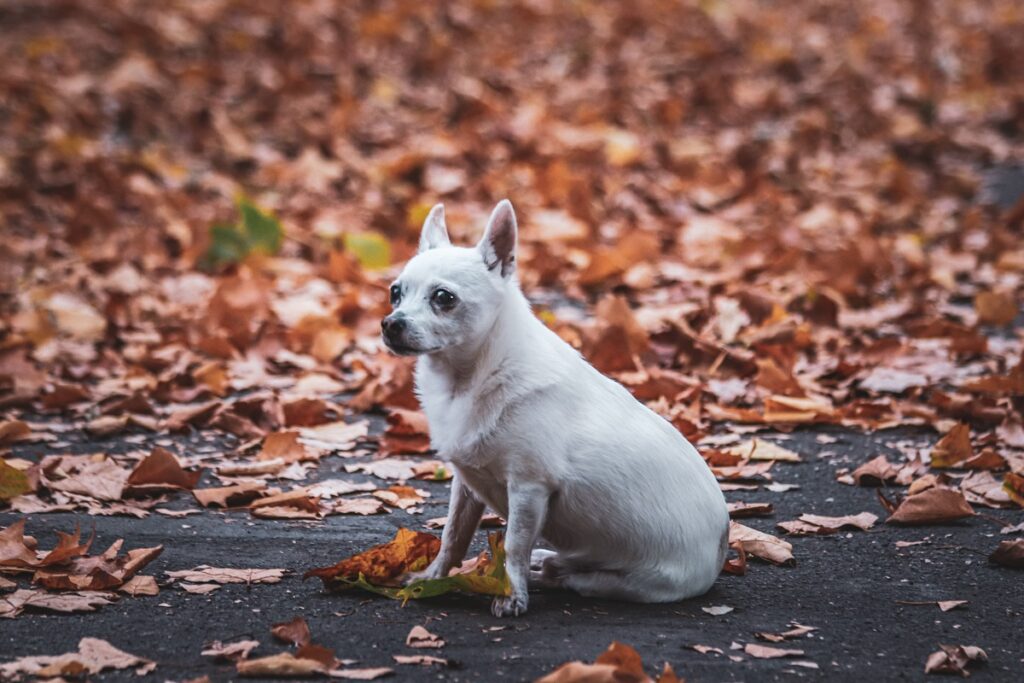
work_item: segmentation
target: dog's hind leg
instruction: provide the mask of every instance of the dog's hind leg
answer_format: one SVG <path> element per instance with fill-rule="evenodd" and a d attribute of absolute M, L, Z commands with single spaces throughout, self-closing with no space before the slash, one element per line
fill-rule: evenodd
<path fill-rule="evenodd" d="M 658 603 L 678 601 L 704 592 L 707 588 L 688 585 L 678 571 L 666 571 L 660 568 L 646 568 L 627 572 L 603 570 L 568 573 L 559 577 L 559 585 L 585 596 L 645 603 Z"/>
<path fill-rule="evenodd" d="M 538 571 L 542 570 L 545 563 L 551 558 L 555 558 L 559 555 L 556 551 L 547 549 L 537 548 L 532 550 L 530 560 L 530 569 L 533 570 Z"/>

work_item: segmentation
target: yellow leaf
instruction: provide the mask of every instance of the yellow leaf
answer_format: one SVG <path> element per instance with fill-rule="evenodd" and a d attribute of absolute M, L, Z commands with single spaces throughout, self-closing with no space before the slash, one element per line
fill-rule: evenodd
<path fill-rule="evenodd" d="M 386 268 L 391 264 L 391 247 L 389 241 L 379 233 L 368 231 L 367 232 L 347 233 L 344 236 L 345 249 L 353 253 L 364 268 L 371 270 Z"/>

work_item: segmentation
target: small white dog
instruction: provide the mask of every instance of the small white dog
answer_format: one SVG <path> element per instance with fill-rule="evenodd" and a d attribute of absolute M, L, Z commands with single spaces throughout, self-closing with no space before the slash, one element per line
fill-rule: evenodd
<path fill-rule="evenodd" d="M 439 554 L 421 577 L 443 577 L 464 558 L 486 504 L 507 519 L 507 570 L 513 594 L 495 600 L 492 609 L 497 616 L 524 614 L 528 603 L 527 583 L 563 586 L 585 595 L 643 602 L 670 602 L 705 593 L 720 573 L 727 547 L 728 515 L 724 497 L 712 473 L 692 445 L 665 420 L 636 400 L 624 387 L 601 374 L 533 315 L 515 277 L 517 225 L 511 202 L 503 200 L 496 207 L 476 248 L 453 247 L 448 237 L 442 204 L 433 207 L 423 226 L 418 252 L 389 290 L 394 311 L 382 321 L 383 341 L 397 355 L 418 355 L 416 389 L 429 422 L 432 445 L 454 468 L 449 514 Z M 540 536 L 557 551 L 532 549 Z"/>

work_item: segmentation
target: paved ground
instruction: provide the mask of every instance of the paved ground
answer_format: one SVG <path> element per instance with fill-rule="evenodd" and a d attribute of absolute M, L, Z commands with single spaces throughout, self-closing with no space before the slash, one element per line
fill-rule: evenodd
<path fill-rule="evenodd" d="M 205 642 L 250 637 L 263 642 L 256 655 L 285 650 L 270 639 L 269 625 L 302 614 L 309 622 L 315 639 L 365 666 L 392 666 L 391 654 L 412 652 L 403 643 L 411 625 L 425 624 L 448 642 L 437 654 L 460 664 L 454 669 L 395 667 L 399 680 L 529 681 L 570 659 L 590 661 L 614 639 L 634 645 L 651 668 L 667 661 L 691 681 L 826 679 L 831 680 L 897 680 L 922 678 L 925 659 L 941 642 L 983 646 L 991 661 L 975 675 L 977 680 L 1018 680 L 1024 667 L 1024 593 L 1019 572 L 990 565 L 985 558 L 998 542 L 1000 525 L 983 517 L 938 527 L 898 528 L 882 525 L 869 532 L 792 539 L 798 564 L 791 569 L 753 562 L 746 577 L 723 576 L 709 595 L 683 603 L 645 606 L 590 600 L 559 592 L 535 593 L 526 617 L 501 620 L 490 615 L 485 597 L 445 597 L 406 606 L 358 592 L 326 594 L 317 579 L 302 583 L 300 574 L 389 539 L 398 524 L 420 528 L 423 520 L 444 514 L 447 484 L 426 484 L 434 496 L 422 515 L 393 514 L 366 518 L 332 517 L 320 523 L 253 520 L 246 512 L 209 512 L 181 519 L 154 515 L 144 519 L 63 514 L 32 515 L 27 530 L 47 544 L 52 529 L 97 528 L 97 547 L 123 536 L 131 548 L 163 543 L 167 549 L 145 572 L 166 580 L 163 572 L 207 564 L 232 567 L 286 567 L 293 572 L 277 585 L 227 586 L 206 597 L 167 587 L 156 597 L 127 598 L 96 613 L 76 615 L 25 614 L 0 626 L 0 658 L 72 651 L 82 636 L 99 636 L 126 650 L 159 662 L 154 680 L 183 680 L 206 674 L 216 681 L 236 678 L 231 666 L 214 664 L 199 656 Z M 776 465 L 776 480 L 801 486 L 784 494 L 764 491 L 727 494 L 730 500 L 771 501 L 777 509 L 774 518 L 746 520 L 751 526 L 772 532 L 775 523 L 807 512 L 834 515 L 870 511 L 883 515 L 873 490 L 836 484 L 834 470 L 889 450 L 884 443 L 925 436 L 925 432 L 889 431 L 868 435 L 827 428 L 793 434 L 785 445 L 804 454 L 807 463 Z M 754 642 L 754 631 L 783 631 L 791 620 L 820 628 L 812 636 L 784 645 L 803 649 L 820 670 L 798 667 L 785 660 L 731 660 L 725 656 L 698 653 L 687 646 L 700 643 L 729 650 L 731 642 Z M 952 600 L 969 600 L 967 607 L 944 613 L 934 606 L 904 606 L 896 601 Z M 347 460 L 334 456 L 323 461 L 317 477 L 336 476 Z M 125 447 L 113 441 L 78 445 L 78 453 Z M 717 618 L 700 610 L 707 605 L 731 605 L 735 611 Z M 1014 524 L 1024 520 L 1023 512 L 997 511 L 990 515 Z M 896 540 L 924 540 L 930 543 L 898 550 Z M 826 431 L 840 440 L 823 446 L 813 436 Z M 171 507 L 194 507 L 190 497 L 180 496 Z M 15 515 L 0 512 L 0 526 L 12 522 Z M 130 673 L 114 673 L 103 679 L 132 678 Z M 33 453 L 27 446 L 15 454 Z"/>

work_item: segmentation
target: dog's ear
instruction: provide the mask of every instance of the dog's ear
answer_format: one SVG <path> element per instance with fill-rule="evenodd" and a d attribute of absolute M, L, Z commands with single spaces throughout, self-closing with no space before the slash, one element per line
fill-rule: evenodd
<path fill-rule="evenodd" d="M 489 219 L 483 236 L 477 248 L 481 253 L 484 261 L 489 271 L 500 267 L 501 277 L 508 277 L 515 271 L 515 256 L 517 241 L 517 223 L 513 207 L 509 199 L 504 199 L 496 205 Z"/>
<path fill-rule="evenodd" d="M 444 205 L 439 203 L 434 206 L 430 211 L 424 223 L 421 233 L 419 244 L 419 252 L 422 253 L 428 250 L 444 246 L 450 246 L 451 243 L 448 234 L 445 220 Z"/>

